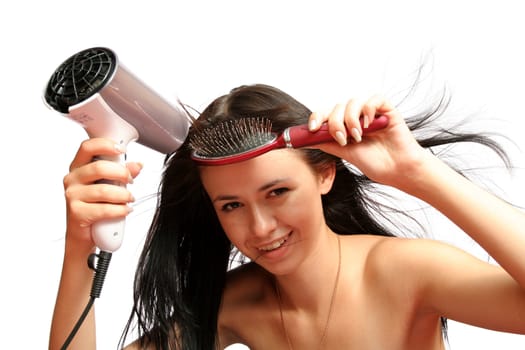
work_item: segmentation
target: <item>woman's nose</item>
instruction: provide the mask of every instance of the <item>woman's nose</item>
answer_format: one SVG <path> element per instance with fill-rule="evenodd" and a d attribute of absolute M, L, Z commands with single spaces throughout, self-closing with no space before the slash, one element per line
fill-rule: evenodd
<path fill-rule="evenodd" d="M 253 207 L 251 210 L 250 227 L 252 234 L 259 237 L 264 237 L 275 230 L 276 226 L 276 220 L 273 212 L 267 208 Z"/>

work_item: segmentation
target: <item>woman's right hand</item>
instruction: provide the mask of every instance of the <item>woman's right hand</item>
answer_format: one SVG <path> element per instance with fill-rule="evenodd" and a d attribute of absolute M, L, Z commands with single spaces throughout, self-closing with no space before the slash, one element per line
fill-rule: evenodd
<path fill-rule="evenodd" d="M 108 139 L 98 138 L 93 138 L 82 142 L 69 168 L 69 172 L 63 179 L 65 193 L 67 214 L 67 225 L 66 244 L 81 245 L 86 249 L 92 249 L 94 245 L 91 235 L 91 225 L 101 220 L 124 217 L 132 210 L 129 204 L 135 200 L 126 186 L 117 186 L 99 180 L 107 180 L 125 185 L 133 182 L 134 178 L 138 175 L 142 167 L 140 163 L 131 162 L 124 165 L 113 161 L 103 160 L 92 161 L 97 158 L 122 156 L 125 151 L 120 149 L 119 145 Z"/>
<path fill-rule="evenodd" d="M 90 297 L 90 292 L 92 288 L 93 272 L 86 263 L 87 256 L 96 248 L 91 236 L 91 228 L 92 224 L 101 220 L 123 217 L 127 215 L 130 211 L 129 203 L 133 201 L 133 196 L 125 187 L 100 181 L 107 180 L 125 185 L 132 182 L 134 177 L 138 175 L 142 167 L 140 163 L 129 163 L 125 165 L 114 161 L 93 159 L 108 158 L 119 159 L 125 150 L 121 150 L 112 140 L 99 138 L 94 138 L 85 141 L 81 144 L 70 166 L 69 173 L 63 178 L 67 211 L 67 227 L 65 251 L 61 277 L 52 321 L 49 344 L 49 349 L 59 349 L 67 338 L 78 319 Z M 69 349 L 96 349 L 96 338 L 94 314 L 92 310 L 86 317 L 70 345 Z"/>

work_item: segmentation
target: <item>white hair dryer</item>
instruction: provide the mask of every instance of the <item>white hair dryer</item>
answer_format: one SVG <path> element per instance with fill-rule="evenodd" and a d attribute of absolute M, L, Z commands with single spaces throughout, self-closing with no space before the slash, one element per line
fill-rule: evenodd
<path fill-rule="evenodd" d="M 50 78 L 44 93 L 45 104 L 82 125 L 90 137 L 105 137 L 123 145 L 124 150 L 129 142 L 134 141 L 163 153 L 170 153 L 176 150 L 186 138 L 190 123 L 189 116 L 180 104 L 174 105 L 170 104 L 138 79 L 120 64 L 115 53 L 108 48 L 97 47 L 84 50 L 70 57 L 59 66 Z M 97 247 L 102 251 L 113 252 L 121 246 L 123 235 L 125 219 L 118 219 L 95 223 L 92 228 L 92 237 Z M 112 161 L 124 162 L 123 156 Z"/>

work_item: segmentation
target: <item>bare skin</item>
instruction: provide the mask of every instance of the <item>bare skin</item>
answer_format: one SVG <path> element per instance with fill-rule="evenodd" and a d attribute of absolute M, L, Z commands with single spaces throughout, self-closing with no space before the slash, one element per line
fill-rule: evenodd
<path fill-rule="evenodd" d="M 295 193 L 302 191 L 298 187 L 306 186 L 306 193 L 312 193 L 317 180 L 318 193 L 323 193 L 325 184 L 330 175 L 317 178 L 310 184 L 294 157 L 275 153 L 259 157 L 251 163 L 232 165 L 230 169 L 206 169 L 202 174 L 203 181 L 213 200 L 216 187 L 222 192 L 235 194 L 217 202 L 217 207 L 234 204 L 235 209 L 225 214 L 218 214 L 222 224 L 233 243 L 265 269 L 254 266 L 239 269 L 233 275 L 225 295 L 220 320 L 223 345 L 238 342 L 246 344 L 252 349 L 276 348 L 287 349 L 287 343 L 281 322 L 275 288 L 277 282 L 283 296 L 283 313 L 286 327 L 294 349 L 317 349 L 326 322 L 337 263 L 336 235 L 325 226 L 324 221 L 303 217 L 300 211 L 292 211 L 307 199 Z M 455 248 L 434 241 L 418 239 L 414 240 L 363 235 L 342 237 L 342 267 L 340 283 L 323 348 L 336 349 L 443 349 L 440 321 L 441 316 L 476 325 L 505 331 L 524 332 L 525 305 L 523 288 L 502 269 L 486 264 Z M 265 259 L 256 255 L 254 236 L 271 237 L 275 231 L 280 238 L 288 229 L 292 231 L 276 259 Z M 447 174 L 453 177 L 448 181 L 458 181 L 465 192 L 477 191 L 478 199 L 485 197 L 481 191 L 447 168 L 433 157 L 427 161 L 434 163 L 432 181 Z M 258 184 L 271 183 L 273 178 L 282 179 L 291 168 L 298 172 L 297 177 L 279 182 L 261 194 L 251 191 L 247 180 Z M 468 203 L 480 210 L 490 211 L 507 206 L 487 195 L 488 202 Z M 291 189 L 277 204 L 271 194 L 283 187 Z M 234 171 L 244 174 L 243 179 L 222 176 L 221 171 L 226 175 Z M 480 222 L 479 233 L 492 223 Z M 317 221 L 320 227 L 316 230 L 308 231 Z M 440 199 L 447 195 L 446 191 L 437 192 Z M 517 212 L 515 219 L 523 220 L 522 214 Z M 273 164 L 272 172 L 263 172 Z M 457 188 L 454 196 L 461 195 Z M 465 224 L 475 225 L 466 219 Z M 240 227 L 253 227 L 247 230 Z"/>
<path fill-rule="evenodd" d="M 365 102 L 351 101 L 326 115 L 312 114 L 312 130 L 327 120 L 335 139 L 340 139 L 335 132 L 351 133 L 354 128 L 360 133 L 359 116 L 387 115 L 390 121 L 388 127 L 350 144 L 324 144 L 317 147 L 351 162 L 373 180 L 394 187 L 425 201 L 442 212 L 482 246 L 502 267 L 489 265 L 456 248 L 431 240 L 390 238 L 367 235 L 341 237 L 341 273 L 323 349 L 444 349 L 439 320 L 443 317 L 478 326 L 508 332 L 525 333 L 525 263 L 521 257 L 525 247 L 525 215 L 466 180 L 442 162 L 419 147 L 398 112 L 379 96 Z M 329 168 L 321 174 L 314 173 L 294 150 L 277 150 L 242 163 L 201 169 L 201 179 L 214 205 L 221 224 L 232 243 L 255 262 L 231 271 L 219 316 L 220 349 L 232 343 L 243 343 L 254 349 L 288 349 L 289 345 L 282 325 L 276 288 L 280 290 L 283 320 L 293 349 L 317 349 L 327 321 L 338 262 L 336 234 L 327 227 L 322 214 L 320 196 L 330 190 L 335 172 Z M 68 207 L 68 227 L 63 273 L 52 326 L 50 348 L 56 349 L 66 337 L 75 316 L 85 303 L 78 304 L 77 293 L 84 293 L 90 282 L 84 274 L 78 275 L 79 263 L 93 247 L 88 234 L 90 225 L 100 219 L 127 215 L 127 203 L 133 199 L 127 190 L 90 185 L 98 178 L 111 178 L 125 182 L 138 174 L 141 166 L 134 164 L 118 168 L 105 162 L 95 165 L 89 162 L 93 155 L 116 152 L 108 140 L 89 140 L 80 149 L 64 182 Z M 93 316 L 87 320 L 76 340 L 78 348 L 94 348 L 95 329 Z M 138 349 L 137 344 L 131 344 L 129 349 Z"/>
<path fill-rule="evenodd" d="M 418 315 L 414 307 L 406 307 L 413 303 L 409 294 L 404 295 L 379 283 L 377 279 L 365 276 L 371 267 L 364 265 L 366 255 L 378 245 L 385 244 L 388 239 L 371 236 L 344 237 L 342 248 L 344 258 L 342 263 L 343 269 L 334 308 L 322 349 L 444 349 L 439 318 L 434 315 L 426 314 Z M 252 349 L 263 349 L 267 348 L 284 349 L 288 348 L 280 317 L 273 277 L 253 263 L 235 272 L 224 302 L 221 324 L 224 343 L 245 343 Z M 287 299 L 283 300 L 283 315 L 289 337 L 294 349 L 318 349 L 322 332 L 325 326 L 330 295 L 328 293 L 320 310 L 314 310 L 310 307 L 299 308 L 288 306 Z M 330 292 L 329 284 L 322 288 Z M 241 295 L 238 290 L 245 291 Z"/>

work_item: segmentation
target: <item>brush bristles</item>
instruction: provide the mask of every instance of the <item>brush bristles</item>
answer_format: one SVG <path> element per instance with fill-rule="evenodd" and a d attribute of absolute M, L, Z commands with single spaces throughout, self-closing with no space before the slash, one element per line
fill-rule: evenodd
<path fill-rule="evenodd" d="M 262 117 L 251 117 L 225 121 L 201 131 L 197 131 L 190 140 L 190 146 L 194 152 L 194 156 L 202 158 L 217 158 L 235 155 L 249 151 L 260 147 L 274 140 L 276 135 L 271 132 L 272 125 L 270 120 Z"/>

